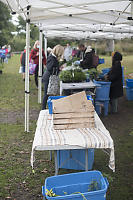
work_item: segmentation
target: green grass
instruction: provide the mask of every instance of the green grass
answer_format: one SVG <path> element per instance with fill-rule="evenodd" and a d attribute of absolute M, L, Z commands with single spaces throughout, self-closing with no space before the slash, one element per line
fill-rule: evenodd
<path fill-rule="evenodd" d="M 26 200 L 33 200 L 42 199 L 41 191 L 41 187 L 44 183 L 46 177 L 54 175 L 54 161 L 50 161 L 48 151 L 39 151 L 35 152 L 36 159 L 34 166 L 35 173 L 33 173 L 30 164 L 30 155 L 36 127 L 36 122 L 41 106 L 37 102 L 37 90 L 34 81 L 34 77 L 31 75 L 30 88 L 30 110 L 32 113 L 36 112 L 36 117 L 31 116 L 30 121 L 30 133 L 24 133 L 24 83 L 21 74 L 18 73 L 20 64 L 20 55 L 14 55 L 9 61 L 9 63 L 4 65 L 3 73 L 0 77 L 0 200 L 8 199 L 17 200 L 23 199 Z M 95 158 L 94 169 L 100 170 L 109 180 L 109 188 L 107 194 L 107 200 L 132 200 L 133 196 L 132 192 L 133 188 L 132 170 L 133 164 L 132 141 L 133 143 L 133 120 L 132 118 L 133 102 L 124 101 L 121 108 L 121 114 L 118 116 L 108 116 L 102 119 L 105 125 L 110 132 L 115 144 L 116 167 L 116 171 L 114 174 L 107 166 L 109 159 L 107 155 L 100 150 L 95 150 Z M 124 65 L 126 74 L 133 72 L 132 66 L 133 60 L 132 56 L 123 57 L 123 67 Z M 106 68 L 111 66 L 111 57 L 105 57 L 105 64 L 98 66 L 98 69 Z M 62 170 L 59 171 L 60 174 L 65 173 L 74 172 L 74 170 Z"/>
<path fill-rule="evenodd" d="M 131 73 L 133 73 L 133 59 L 132 55 L 128 56 L 123 56 L 123 59 L 121 63 L 122 63 L 122 66 L 124 66 L 124 74 L 127 75 Z M 98 70 L 100 70 L 101 72 L 101 69 L 106 68 L 107 68 L 111 67 L 112 63 L 112 58 L 108 56 L 99 56 L 100 58 L 104 58 L 105 60 L 105 64 L 102 64 L 98 66 Z"/>

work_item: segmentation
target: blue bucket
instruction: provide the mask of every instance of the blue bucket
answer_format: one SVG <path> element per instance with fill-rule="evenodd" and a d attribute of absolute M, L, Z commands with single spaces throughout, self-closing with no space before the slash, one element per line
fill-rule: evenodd
<path fill-rule="evenodd" d="M 105 100 L 109 100 L 110 87 L 111 83 L 111 82 L 96 81 L 94 79 L 94 83 L 97 85 L 96 90 L 96 94 L 95 99 L 98 100 L 104 101 Z"/>
<path fill-rule="evenodd" d="M 110 68 L 105 68 L 101 70 L 103 71 L 102 72 L 103 74 L 107 74 L 110 70 Z"/>

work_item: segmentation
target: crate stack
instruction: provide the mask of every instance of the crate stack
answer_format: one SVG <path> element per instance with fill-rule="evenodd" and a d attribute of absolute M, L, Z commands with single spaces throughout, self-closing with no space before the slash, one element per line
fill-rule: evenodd
<path fill-rule="evenodd" d="M 132 101 L 133 99 L 133 79 L 126 79 L 126 96 L 129 101 Z"/>
<path fill-rule="evenodd" d="M 55 130 L 60 130 L 80 128 L 93 128 L 95 127 L 94 112 L 94 107 L 92 103 L 92 101 L 88 101 L 86 96 L 85 91 L 84 91 L 62 98 L 61 98 L 57 100 L 53 100 L 53 126 Z"/>

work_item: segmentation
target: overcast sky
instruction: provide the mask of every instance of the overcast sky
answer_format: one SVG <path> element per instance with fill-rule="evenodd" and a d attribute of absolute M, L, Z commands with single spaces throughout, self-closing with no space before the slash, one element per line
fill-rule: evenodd
<path fill-rule="evenodd" d="M 18 19 L 18 15 L 16 14 L 14 15 L 12 15 L 12 23 L 13 21 L 14 25 L 18 25 L 18 21 L 17 23 Z"/>

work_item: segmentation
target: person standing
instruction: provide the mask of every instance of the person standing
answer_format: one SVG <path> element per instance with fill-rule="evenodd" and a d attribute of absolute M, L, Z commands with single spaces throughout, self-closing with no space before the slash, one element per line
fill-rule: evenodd
<path fill-rule="evenodd" d="M 26 56 L 26 47 L 25 47 L 23 52 L 21 53 L 20 60 L 22 68 L 22 76 L 24 82 L 25 80 L 25 70 Z"/>
<path fill-rule="evenodd" d="M 105 77 L 107 80 L 111 81 L 110 92 L 110 101 L 111 109 L 111 113 L 117 113 L 118 111 L 118 98 L 123 96 L 123 88 L 122 71 L 121 63 L 122 59 L 122 55 L 118 52 L 115 52 L 112 59 L 112 65 L 111 69 Z"/>
<path fill-rule="evenodd" d="M 49 81 L 50 75 L 58 75 L 60 70 L 59 66 L 59 62 L 64 53 L 64 47 L 60 45 L 56 45 L 52 50 L 52 51 L 48 57 L 47 60 L 46 66 L 46 70 L 43 75 L 44 90 L 44 94 L 42 106 L 42 110 L 46 109 L 46 106 L 48 97 L 47 92 Z"/>
<path fill-rule="evenodd" d="M 84 57 L 82 61 L 80 61 L 80 67 L 84 69 L 88 69 L 92 68 L 92 50 L 91 46 L 88 46 L 85 52 L 85 53 Z"/>
<path fill-rule="evenodd" d="M 78 59 L 83 60 L 85 55 L 86 48 L 84 44 L 79 44 L 78 48 L 79 48 L 78 52 L 77 53 L 77 58 L 80 58 Z"/>
<path fill-rule="evenodd" d="M 64 51 L 64 58 L 67 62 L 68 61 L 72 59 L 72 49 L 70 45 L 68 43 Z"/>
<path fill-rule="evenodd" d="M 31 58 L 34 62 L 35 65 L 36 63 L 35 74 L 35 83 L 38 89 L 38 78 L 39 64 L 39 51 L 40 45 L 38 40 L 37 40 L 34 45 L 33 49 L 31 51 L 30 56 L 30 60 Z M 43 65 L 46 65 L 46 58 L 43 48 L 42 51 L 42 73 L 43 71 Z"/>

